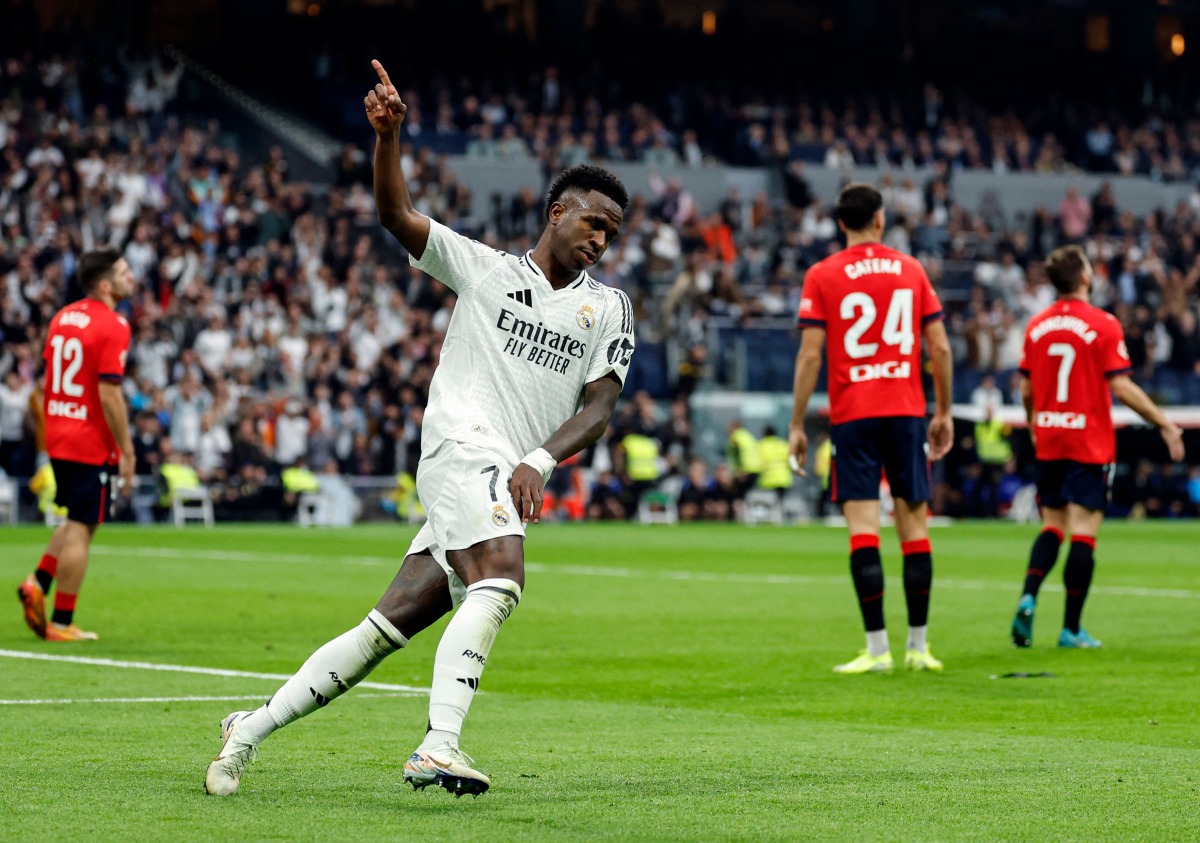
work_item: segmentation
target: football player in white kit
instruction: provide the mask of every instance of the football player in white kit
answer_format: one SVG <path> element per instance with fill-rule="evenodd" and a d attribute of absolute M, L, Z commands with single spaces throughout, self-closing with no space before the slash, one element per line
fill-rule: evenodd
<path fill-rule="evenodd" d="M 550 188 L 546 208 L 547 225 L 534 249 L 522 256 L 508 255 L 457 234 L 414 209 L 400 164 L 399 131 L 406 109 L 380 62 L 374 62 L 379 82 L 364 100 L 367 117 L 376 131 L 375 200 L 380 221 L 408 251 L 412 263 L 451 288 L 459 295 L 432 384 L 424 420 L 417 489 L 429 518 L 412 543 L 396 578 L 361 624 L 324 645 L 258 710 L 232 713 L 222 721 L 223 746 L 205 775 L 207 793 L 224 796 L 236 792 L 246 764 L 256 756 L 258 744 L 275 730 L 329 703 L 366 677 L 386 657 L 457 606 L 436 651 L 426 737 L 404 765 L 403 779 L 419 789 L 434 783 L 457 795 L 486 792 L 491 782 L 457 746 L 462 726 L 500 626 L 518 604 L 524 583 L 523 544 L 526 523 L 540 520 L 543 486 L 555 464 L 594 443 L 605 432 L 627 373 L 634 345 L 632 308 L 625 294 L 592 280 L 585 270 L 597 262 L 619 232 L 628 195 L 619 180 L 604 169 L 583 165 L 563 172 Z"/>

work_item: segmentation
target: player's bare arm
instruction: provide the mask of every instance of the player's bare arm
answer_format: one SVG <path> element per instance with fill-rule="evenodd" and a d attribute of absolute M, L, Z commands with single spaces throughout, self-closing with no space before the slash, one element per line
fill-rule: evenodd
<path fill-rule="evenodd" d="M 128 423 L 128 412 L 120 384 L 101 381 L 99 385 L 99 396 L 106 422 L 120 451 L 119 474 L 122 481 L 122 490 L 125 495 L 131 494 L 135 463 L 135 454 Z"/>
<path fill-rule="evenodd" d="M 1021 396 L 1027 419 L 1027 428 L 1032 441 L 1036 448 L 1036 432 L 1034 403 L 1031 378 L 1027 375 L 1023 375 L 1021 380 L 1020 389 Z"/>
<path fill-rule="evenodd" d="M 557 463 L 570 457 L 598 441 L 607 428 L 622 388 L 619 378 L 611 373 L 585 385 L 582 408 L 554 432 L 542 448 Z M 516 467 L 510 480 L 510 493 L 523 522 L 538 523 L 543 503 L 543 484 L 541 470 L 523 461 Z"/>
<path fill-rule="evenodd" d="M 789 426 L 789 465 L 798 476 L 806 476 L 805 465 L 808 443 L 804 425 L 809 402 L 816 385 L 822 361 L 822 356 L 826 333 L 823 328 L 807 327 L 803 332 L 800 346 L 796 360 L 794 379 L 794 398 L 793 411 Z"/>
<path fill-rule="evenodd" d="M 424 253 L 430 227 L 428 217 L 418 212 L 412 203 L 400 162 L 399 133 L 407 109 L 379 60 L 373 60 L 372 65 L 380 80 L 364 99 L 365 114 L 377 134 L 374 164 L 374 191 L 378 219 L 387 230 L 392 233 L 406 250 L 419 260 Z"/>
<path fill-rule="evenodd" d="M 932 322 L 925 326 L 923 333 L 931 357 L 936 398 L 934 415 L 930 422 L 928 432 L 931 459 L 936 460 L 943 458 L 949 451 L 953 442 L 953 422 L 951 414 L 953 359 L 944 323 L 940 320 Z"/>
<path fill-rule="evenodd" d="M 1180 428 L 1167 418 L 1142 389 L 1127 375 L 1119 375 L 1110 379 L 1110 390 L 1124 404 L 1137 413 L 1148 422 L 1156 426 L 1168 448 L 1172 461 L 1179 462 L 1186 456 Z"/>

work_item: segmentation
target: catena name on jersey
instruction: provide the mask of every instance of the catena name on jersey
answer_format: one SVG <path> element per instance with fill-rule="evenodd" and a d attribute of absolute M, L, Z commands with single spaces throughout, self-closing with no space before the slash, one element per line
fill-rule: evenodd
<path fill-rule="evenodd" d="M 523 357 L 529 361 L 560 373 L 566 373 L 571 358 L 582 359 L 586 352 L 586 344 L 566 334 L 560 333 L 546 327 L 540 321 L 536 323 L 520 319 L 507 309 L 502 308 L 496 324 L 497 328 L 509 334 L 504 347 L 504 352 L 517 357 Z"/>

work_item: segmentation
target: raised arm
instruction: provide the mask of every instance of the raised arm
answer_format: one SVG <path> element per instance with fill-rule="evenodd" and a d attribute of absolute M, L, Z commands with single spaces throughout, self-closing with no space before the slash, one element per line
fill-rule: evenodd
<path fill-rule="evenodd" d="M 622 388 L 619 378 L 611 373 L 585 385 L 582 408 L 555 431 L 541 448 L 527 456 L 514 470 L 510 483 L 510 492 L 523 522 L 539 522 L 543 499 L 543 476 L 558 463 L 572 456 L 598 441 L 607 428 Z"/>
<path fill-rule="evenodd" d="M 1127 375 L 1118 375 L 1111 378 L 1109 382 L 1112 393 L 1123 403 L 1138 414 L 1148 422 L 1155 425 L 1167 446 L 1172 461 L 1178 462 L 1184 460 L 1185 452 L 1180 428 L 1167 418 L 1139 386 Z"/>
<path fill-rule="evenodd" d="M 377 213 L 380 222 L 401 244 L 412 255 L 419 260 L 424 253 L 430 228 L 429 218 L 417 211 L 412 203 L 400 162 L 399 133 L 407 108 L 399 96 L 386 71 L 378 60 L 372 60 L 372 65 L 380 80 L 364 99 L 366 115 L 377 135 L 374 162 L 374 188 Z"/>

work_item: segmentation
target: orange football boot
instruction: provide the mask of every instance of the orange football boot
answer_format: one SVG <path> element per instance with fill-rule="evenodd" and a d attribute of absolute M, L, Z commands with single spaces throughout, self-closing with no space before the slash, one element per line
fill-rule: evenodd
<path fill-rule="evenodd" d="M 45 638 L 47 624 L 45 610 L 45 596 L 34 575 L 30 574 L 18 588 L 17 594 L 23 606 L 25 621 L 32 631 L 40 638 Z"/>
<path fill-rule="evenodd" d="M 64 627 L 52 623 L 46 626 L 45 639 L 51 642 L 73 642 L 98 640 L 98 635 L 94 632 L 80 630 L 75 624 Z"/>

